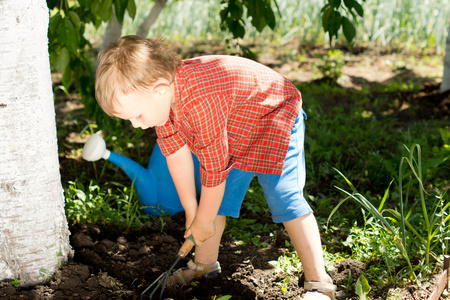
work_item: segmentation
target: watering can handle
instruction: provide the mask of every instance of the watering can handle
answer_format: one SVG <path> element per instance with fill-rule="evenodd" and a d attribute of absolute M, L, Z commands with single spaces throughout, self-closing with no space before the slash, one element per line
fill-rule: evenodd
<path fill-rule="evenodd" d="M 187 255 L 195 245 L 195 243 L 192 235 L 190 235 L 185 241 L 185 242 L 181 247 L 177 255 L 182 258 L 186 257 Z"/>

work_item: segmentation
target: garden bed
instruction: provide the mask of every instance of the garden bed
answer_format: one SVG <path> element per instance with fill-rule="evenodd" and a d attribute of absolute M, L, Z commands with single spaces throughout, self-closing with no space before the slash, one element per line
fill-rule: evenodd
<path fill-rule="evenodd" d="M 75 251 L 74 260 L 60 269 L 48 283 L 26 290 L 16 291 L 11 283 L 0 283 L 0 298 L 11 299 L 138 299 L 147 286 L 152 282 L 174 262 L 183 237 L 184 214 L 180 213 L 172 218 L 167 217 L 143 224 L 142 228 L 133 230 L 126 234 L 114 226 L 86 224 L 71 226 L 71 244 Z M 206 279 L 196 280 L 194 285 L 177 288 L 166 288 L 163 299 L 218 299 L 222 296 L 229 295 L 235 300 L 262 299 L 299 299 L 303 292 L 301 276 L 288 276 L 276 272 L 269 261 L 275 261 L 287 251 L 283 246 L 288 236 L 280 230 L 275 237 L 263 236 L 260 239 L 272 245 L 262 249 L 249 244 L 238 245 L 225 235 L 221 245 L 219 260 L 222 266 L 222 274 Z M 359 299 L 353 290 L 346 290 L 345 286 L 351 286 L 364 268 L 363 263 L 347 259 L 336 264 L 330 273 L 338 287 L 337 299 Z M 427 299 L 433 290 L 434 278 L 428 282 L 424 282 L 420 285 L 409 285 L 404 288 L 388 286 L 369 297 L 372 299 L 385 299 L 389 293 L 395 299 Z M 184 267 L 187 261 L 180 261 L 177 267 Z M 148 299 L 150 294 L 146 294 L 144 299 Z"/>

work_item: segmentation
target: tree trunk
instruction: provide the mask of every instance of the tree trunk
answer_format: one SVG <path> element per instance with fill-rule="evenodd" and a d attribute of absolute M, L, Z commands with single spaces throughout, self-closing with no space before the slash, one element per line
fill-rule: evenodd
<path fill-rule="evenodd" d="M 64 200 L 59 171 L 55 117 L 49 61 L 47 31 L 49 19 L 49 13 L 45 0 L 0 0 L 0 166 L 0 280 L 20 279 L 20 286 L 30 286 L 41 282 L 53 274 L 58 268 L 61 262 L 66 261 L 72 253 L 69 243 L 69 233 L 64 211 Z"/>
<path fill-rule="evenodd" d="M 150 27 L 153 25 L 164 7 L 166 6 L 168 0 L 155 0 L 155 3 L 150 12 L 140 25 L 137 31 L 136 35 L 145 39 L 148 35 Z M 113 15 L 111 21 L 109 21 L 103 37 L 103 42 L 100 49 L 101 50 L 111 43 L 117 40 L 121 37 L 122 28 L 124 23 L 119 23 L 117 19 L 114 10 Z"/>
<path fill-rule="evenodd" d="M 167 0 L 155 0 L 155 3 L 153 7 L 149 14 L 144 20 L 139 27 L 136 35 L 140 37 L 145 38 L 148 36 L 150 27 L 154 24 L 157 18 L 167 3 Z"/>
<path fill-rule="evenodd" d="M 450 90 L 450 27 L 449 25 L 448 36 L 447 34 L 446 45 L 446 53 L 444 59 L 444 68 L 442 82 L 440 86 L 440 92 L 443 93 L 449 90 Z"/>
<path fill-rule="evenodd" d="M 113 5 L 113 15 L 111 21 L 109 21 L 103 37 L 103 42 L 100 50 L 103 49 L 111 43 L 117 40 L 121 37 L 121 33 L 123 25 L 123 23 L 119 23 L 116 16 L 115 11 Z"/>

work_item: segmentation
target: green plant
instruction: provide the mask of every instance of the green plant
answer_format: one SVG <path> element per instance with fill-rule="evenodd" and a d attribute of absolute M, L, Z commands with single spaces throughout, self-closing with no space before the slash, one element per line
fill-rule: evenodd
<path fill-rule="evenodd" d="M 129 195 L 125 195 L 124 211 L 125 213 L 125 232 L 128 232 L 131 227 L 136 224 L 141 206 L 139 199 L 134 199 L 137 198 L 136 196 L 135 198 L 134 180 L 133 182 L 130 191 L 131 191 Z M 125 187 L 124 189 L 124 193 L 125 193 L 127 189 Z"/>
<path fill-rule="evenodd" d="M 70 181 L 68 186 L 65 190 L 65 194 L 66 204 L 65 208 L 67 218 L 73 222 L 84 223 L 111 223 L 123 228 L 126 233 L 131 227 L 135 227 L 151 218 L 141 210 L 142 207 L 137 196 L 136 198 L 133 186 L 131 188 L 123 187 L 121 184 L 115 183 L 104 184 L 107 186 L 111 185 L 116 186 L 114 193 L 111 187 L 107 187 L 96 185 L 91 181 L 86 188 L 80 181 Z M 117 186 L 121 187 L 118 190 Z"/>
<path fill-rule="evenodd" d="M 385 262 L 388 266 L 387 270 L 389 271 L 398 265 L 394 263 L 389 263 L 392 261 L 398 261 L 401 255 L 392 239 L 392 235 L 383 228 L 383 226 L 372 217 L 367 218 L 364 209 L 362 212 L 364 219 L 364 223 L 362 227 L 354 223 L 349 232 L 345 241 L 341 243 L 352 250 L 352 259 L 371 262 L 378 260 L 389 259 Z"/>
<path fill-rule="evenodd" d="M 367 280 L 363 274 L 361 274 L 361 275 L 358 279 L 355 285 L 355 292 L 360 298 L 358 299 L 362 300 L 371 299 L 367 296 L 371 289 L 371 288 Z"/>
<path fill-rule="evenodd" d="M 257 222 L 253 219 L 247 219 L 231 218 L 227 222 L 226 234 L 236 240 L 241 244 L 251 243 L 255 245 L 256 247 L 265 248 L 269 246 L 268 243 L 260 240 L 261 236 L 269 235 L 270 236 L 274 236 L 274 232 L 279 231 L 279 225 L 271 223 L 262 224 Z M 246 230 L 242 230 L 243 227 Z"/>
<path fill-rule="evenodd" d="M 342 51 L 337 49 L 327 51 L 327 56 L 326 56 L 316 64 L 316 66 L 323 78 L 330 79 L 335 81 L 342 76 L 342 69 L 345 63 Z"/>
<path fill-rule="evenodd" d="M 219 298 L 218 299 L 216 295 L 215 297 L 214 295 L 213 300 L 227 300 L 232 298 L 232 296 L 228 295 L 224 295 L 226 296 L 222 296 Z"/>
<path fill-rule="evenodd" d="M 161 228 L 160 232 L 161 234 L 165 232 L 164 231 L 166 223 L 163 217 L 162 216 L 160 217 L 159 218 L 161 224 Z"/>
<path fill-rule="evenodd" d="M 16 291 L 20 290 L 19 289 L 20 279 L 15 279 L 11 281 L 11 283 Z"/>
<path fill-rule="evenodd" d="M 298 275 L 301 269 L 302 269 L 302 265 L 300 260 L 296 252 L 292 251 L 293 252 L 287 252 L 283 255 L 279 257 L 278 257 L 277 261 L 269 261 L 269 265 L 270 264 L 275 267 L 274 273 L 283 273 L 289 275 Z"/>
<path fill-rule="evenodd" d="M 289 277 L 285 278 L 280 282 L 277 282 L 276 284 L 280 289 L 281 287 L 281 289 L 283 293 L 287 293 L 288 292 L 288 288 L 287 288 L 289 283 L 290 283 L 291 278 Z"/>
<path fill-rule="evenodd" d="M 58 263 L 58 266 L 59 268 L 64 266 L 66 265 L 66 261 L 64 259 L 64 255 L 62 253 L 61 248 L 61 246 L 59 250 L 56 254 L 57 259 Z"/>
<path fill-rule="evenodd" d="M 44 284 L 48 282 L 52 279 L 53 275 L 49 270 L 41 269 L 39 270 L 39 274 L 42 279 Z"/>
<path fill-rule="evenodd" d="M 393 215 L 401 224 L 402 242 L 405 246 L 408 238 L 406 231 L 406 226 L 412 232 L 416 239 L 420 241 L 425 250 L 425 262 L 427 266 L 430 262 L 430 254 L 437 260 L 437 256 L 431 251 L 438 248 L 439 244 L 443 239 L 437 238 L 439 234 L 444 234 L 445 238 L 450 227 L 447 223 L 450 219 L 447 211 L 450 206 L 450 202 L 447 203 L 444 199 L 446 192 L 435 189 L 435 199 L 433 202 L 431 195 L 425 192 L 421 149 L 420 145 L 416 144 L 410 149 L 405 146 L 408 152 L 409 156 L 402 158 L 399 170 L 399 186 L 400 212 L 393 209 L 386 209 L 385 211 Z M 419 193 L 419 197 L 421 218 L 425 226 L 415 227 L 412 221 L 418 216 L 414 214 L 415 203 L 407 210 L 408 206 L 408 202 L 412 188 L 411 186 L 415 181 L 418 185 L 417 189 Z M 405 165 L 409 167 L 405 176 L 403 174 Z M 411 179 L 404 185 L 404 177 Z M 405 185 L 405 197 L 403 197 L 404 193 L 403 188 Z M 425 232 L 425 238 L 423 238 L 422 232 Z M 416 150 L 417 156 L 414 155 Z M 437 165 L 439 163 L 432 162 Z M 418 224 L 422 225 L 422 221 Z"/>

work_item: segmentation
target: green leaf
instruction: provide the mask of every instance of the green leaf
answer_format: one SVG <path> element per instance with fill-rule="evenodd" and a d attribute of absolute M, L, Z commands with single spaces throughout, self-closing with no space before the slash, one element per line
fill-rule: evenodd
<path fill-rule="evenodd" d="M 77 30 L 79 30 L 81 26 L 82 25 L 79 17 L 78 14 L 73 11 L 70 11 L 69 14 L 68 14 L 72 22 L 75 26 Z"/>
<path fill-rule="evenodd" d="M 364 15 L 364 11 L 362 7 L 357 1 L 353 1 L 354 7 L 360 17 L 363 17 Z"/>
<path fill-rule="evenodd" d="M 72 83 L 73 72 L 69 64 L 64 71 L 62 79 L 62 83 L 64 87 L 65 87 L 68 91 Z"/>
<path fill-rule="evenodd" d="M 252 22 L 251 20 L 252 25 L 256 28 L 258 32 L 261 32 L 267 24 L 263 16 L 264 15 L 262 15 L 258 13 L 256 16 L 252 17 Z"/>
<path fill-rule="evenodd" d="M 243 10 L 242 5 L 237 5 L 234 3 L 230 3 L 229 7 L 228 5 L 228 10 L 230 14 L 230 16 L 236 19 L 241 19 L 243 14 Z"/>
<path fill-rule="evenodd" d="M 350 20 L 346 17 L 342 17 L 342 26 L 344 35 L 347 41 L 351 44 L 353 40 L 356 35 L 356 30 L 354 26 Z"/>
<path fill-rule="evenodd" d="M 341 0 L 333 0 L 332 2 L 332 6 L 336 8 L 337 9 L 339 8 L 341 4 Z"/>
<path fill-rule="evenodd" d="M 224 22 L 226 18 L 229 13 L 229 7 L 227 6 L 222 6 L 221 10 L 220 11 L 220 16 L 222 24 Z"/>
<path fill-rule="evenodd" d="M 55 8 L 59 8 L 61 2 L 59 1 L 61 0 L 47 0 L 47 7 L 48 7 L 50 11 L 51 10 Z"/>
<path fill-rule="evenodd" d="M 71 53 L 76 54 L 78 46 L 79 40 L 79 34 L 72 22 L 67 18 L 63 18 L 61 25 L 58 32 L 62 42 Z"/>
<path fill-rule="evenodd" d="M 330 15 L 329 17 L 328 30 L 331 36 L 332 35 L 333 35 L 337 37 L 337 35 L 342 23 L 342 19 L 341 14 L 337 11 L 333 10 Z"/>
<path fill-rule="evenodd" d="M 276 21 L 275 14 L 270 5 L 266 5 L 264 12 L 264 17 L 268 26 L 272 29 L 274 29 L 275 25 L 276 25 Z"/>
<path fill-rule="evenodd" d="M 344 0 L 344 3 L 346 7 L 350 10 L 354 7 L 353 6 L 354 0 Z"/>
<path fill-rule="evenodd" d="M 357 281 L 355 285 L 355 292 L 360 298 L 358 299 L 362 300 L 366 300 L 367 299 L 367 295 L 371 289 L 371 288 L 367 280 L 364 275 L 361 275 Z"/>
<path fill-rule="evenodd" d="M 50 18 L 49 27 L 49 29 L 50 33 L 54 34 L 56 31 L 58 27 L 60 22 L 62 19 L 61 15 L 59 13 Z"/>
<path fill-rule="evenodd" d="M 128 0 L 113 0 L 114 4 L 115 12 L 117 19 L 119 23 L 123 23 L 123 21 L 125 13 L 126 7 L 127 9 Z"/>
<path fill-rule="evenodd" d="M 98 15 L 100 10 L 100 4 L 101 6 L 100 0 L 93 0 L 90 5 L 90 9 L 93 15 Z M 81 0 L 80 3 L 80 5 L 84 6 L 81 4 Z"/>
<path fill-rule="evenodd" d="M 127 10 L 131 18 L 134 19 L 136 15 L 136 5 L 134 0 L 128 0 L 127 5 Z"/>
<path fill-rule="evenodd" d="M 229 28 L 232 33 L 234 38 L 243 38 L 245 34 L 245 29 L 239 21 L 235 20 L 234 20 L 229 23 Z"/>
<path fill-rule="evenodd" d="M 247 6 L 247 11 L 248 15 L 252 18 L 251 22 L 254 27 L 260 32 L 262 31 L 267 24 L 264 17 L 264 10 L 265 0 L 251 0 L 243 3 Z"/>
<path fill-rule="evenodd" d="M 111 19 L 113 11 L 112 6 L 112 0 L 102 0 L 101 4 L 99 7 L 98 15 L 100 16 L 101 20 L 106 21 Z M 113 6 L 116 10 L 116 16 L 117 14 L 117 6 Z"/>
<path fill-rule="evenodd" d="M 333 11 L 333 8 L 330 6 L 326 7 L 328 8 L 323 7 L 325 8 L 322 15 L 322 24 L 325 32 L 328 32 L 329 28 L 329 24 L 330 16 Z"/>
<path fill-rule="evenodd" d="M 327 4 L 323 6 L 320 12 L 323 13 L 324 11 L 330 7 L 330 6 L 331 5 Z"/>
<path fill-rule="evenodd" d="M 70 55 L 68 50 L 66 49 L 68 48 L 63 47 L 61 50 L 56 52 L 56 59 L 54 62 L 53 66 L 57 72 L 63 73 L 70 61 Z"/>

